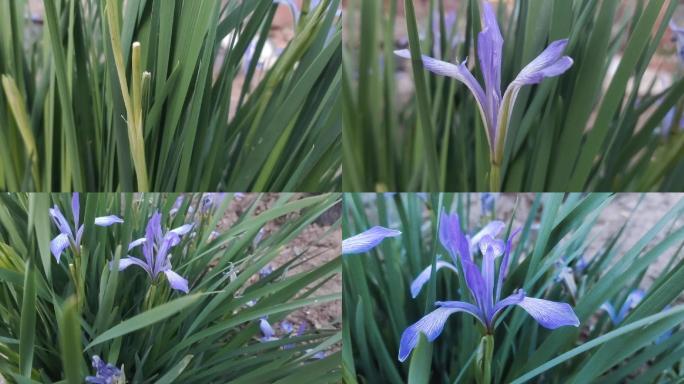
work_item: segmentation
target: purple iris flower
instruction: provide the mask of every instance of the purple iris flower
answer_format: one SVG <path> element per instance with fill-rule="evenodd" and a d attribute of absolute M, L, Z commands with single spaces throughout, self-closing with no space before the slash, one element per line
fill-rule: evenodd
<path fill-rule="evenodd" d="M 540 83 L 544 78 L 558 76 L 568 70 L 574 62 L 570 57 L 562 55 L 568 43 L 567 39 L 560 40 L 553 42 L 536 58 L 525 67 L 508 87 L 502 97 L 501 92 L 501 75 L 503 44 L 503 39 L 493 10 L 489 2 L 484 2 L 482 9 L 482 19 L 483 30 L 479 33 L 477 47 L 480 66 L 484 79 L 484 90 L 467 67 L 467 59 L 458 64 L 454 64 L 423 55 L 422 60 L 424 67 L 435 74 L 454 78 L 466 85 L 476 99 L 486 130 L 492 164 L 500 166 L 503 156 L 503 151 L 508 124 L 514 108 L 516 98 L 522 86 Z M 395 51 L 396 55 L 408 59 L 412 58 L 408 49 Z"/>
<path fill-rule="evenodd" d="M 170 256 L 169 252 L 172 248 L 180 243 L 180 237 L 188 233 L 192 228 L 194 224 L 187 224 L 164 233 L 162 232 L 161 221 L 161 215 L 156 211 L 150 219 L 147 224 L 145 237 L 135 240 L 129 244 L 128 249 L 129 253 L 135 247 L 142 245 L 142 252 L 144 256 L 144 260 L 129 256 L 121 259 L 119 265 L 119 271 L 123 270 L 132 265 L 136 265 L 145 270 L 152 281 L 156 280 L 161 272 L 164 274 L 169 282 L 171 288 L 187 293 L 189 290 L 187 280 L 175 272 L 171 269 Z"/>
<path fill-rule="evenodd" d="M 359 234 L 343 240 L 342 245 L 342 254 L 358 254 L 367 252 L 375 247 L 386 238 L 399 236 L 402 232 L 395 230 L 386 228 L 379 226 L 375 226 L 370 229 Z"/>
<path fill-rule="evenodd" d="M 125 383 L 125 378 L 123 372 L 115 366 L 109 363 L 104 362 L 99 356 L 96 355 L 92 357 L 92 367 L 96 369 L 96 376 L 88 376 L 84 379 L 86 383 L 99 384 L 121 384 Z"/>
<path fill-rule="evenodd" d="M 79 225 L 80 206 L 78 193 L 72 194 L 72 211 L 74 222 L 73 228 L 60 210 L 57 205 L 49 209 L 49 214 L 55 224 L 61 233 L 51 240 L 50 245 L 51 252 L 59 264 L 61 255 L 65 249 L 71 246 L 75 253 L 80 253 L 81 244 L 84 228 L 83 224 Z M 100 226 L 109 226 L 116 223 L 123 223 L 122 219 L 113 215 L 95 218 L 94 224 Z"/>
<path fill-rule="evenodd" d="M 184 196 L 183 195 L 179 195 L 174 202 L 174 204 L 169 212 L 172 217 L 176 215 L 182 204 L 184 200 Z"/>
<path fill-rule="evenodd" d="M 260 269 L 259 274 L 260 279 L 264 279 L 265 278 L 273 272 L 273 268 L 269 265 L 267 265 Z"/>
<path fill-rule="evenodd" d="M 201 213 L 206 213 L 211 212 L 219 207 L 222 203 L 225 197 L 225 193 L 206 193 L 202 195 L 200 207 Z"/>
<path fill-rule="evenodd" d="M 275 336 L 275 332 L 270 324 L 267 320 L 265 316 L 260 319 L 260 329 L 263 336 L 259 339 L 263 342 L 267 342 L 272 341 L 280 339 L 279 338 Z"/>
<path fill-rule="evenodd" d="M 643 299 L 646 293 L 642 290 L 636 289 L 628 295 L 623 304 L 617 312 L 614 306 L 609 302 L 603 303 L 601 307 L 609 316 L 613 325 L 619 325 L 626 318 L 630 311 L 636 307 Z"/>
<path fill-rule="evenodd" d="M 492 221 L 483 228 L 471 238 L 467 238 L 469 252 L 471 253 L 477 251 L 477 244 L 486 236 L 496 237 L 505 227 L 505 224 L 501 221 Z M 422 289 L 422 287 L 429 281 L 432 266 L 428 266 L 415 278 L 411 285 L 411 293 L 413 298 L 416 298 Z M 435 269 L 438 271 L 443 268 L 446 268 L 454 272 L 458 272 L 456 265 L 456 260 L 452 263 L 440 260 L 436 261 Z"/>
<path fill-rule="evenodd" d="M 567 304 L 529 297 L 520 289 L 504 299 L 499 300 L 501 290 L 506 272 L 512 242 L 515 232 L 505 243 L 488 233 L 483 234 L 479 241 L 470 240 L 461 232 L 458 214 L 448 215 L 442 212 L 439 234 L 441 243 L 449 252 L 455 264 L 460 261 L 465 280 L 474 302 L 457 301 L 435 302 L 438 308 L 426 315 L 403 332 L 401 339 L 398 357 L 399 361 L 405 361 L 418 342 L 420 333 L 425 334 L 431 343 L 440 335 L 449 316 L 456 312 L 465 312 L 471 314 L 481 322 L 489 335 L 493 333 L 496 319 L 507 306 L 518 305 L 528 312 L 539 324 L 548 329 L 555 329 L 562 326 L 579 326 L 579 320 L 571 307 Z M 478 246 L 483 256 L 482 266 L 478 267 L 471 255 L 472 246 Z M 495 258 L 503 256 L 498 275 L 495 277 Z"/>

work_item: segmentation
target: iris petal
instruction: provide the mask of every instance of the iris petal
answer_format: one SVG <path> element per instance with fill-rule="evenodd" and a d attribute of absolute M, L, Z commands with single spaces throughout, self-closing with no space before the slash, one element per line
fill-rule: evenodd
<path fill-rule="evenodd" d="M 475 251 L 480 242 L 484 237 L 488 235 L 495 238 L 497 236 L 498 236 L 505 227 L 505 223 L 501 221 L 496 220 L 489 223 L 473 236 L 470 241 L 471 245 L 471 252 Z"/>
<path fill-rule="evenodd" d="M 115 215 L 110 215 L 108 216 L 98 217 L 94 219 L 94 224 L 100 226 L 106 227 L 115 224 L 124 222 L 123 219 L 122 219 Z"/>
<path fill-rule="evenodd" d="M 388 237 L 394 237 L 399 236 L 402 232 L 395 230 L 377 226 L 370 229 L 359 234 L 343 240 L 342 245 L 342 254 L 358 254 L 367 252 L 378 245 L 383 240 Z"/>
<path fill-rule="evenodd" d="M 501 100 L 501 70 L 503 39 L 494 13 L 491 6 L 488 2 L 484 2 L 482 10 L 483 24 L 483 29 L 478 36 L 478 57 L 485 83 L 486 101 L 485 108 L 488 121 L 486 124 L 489 130 L 489 136 L 494 138 L 496 134 L 495 129 L 497 125 L 497 118 L 499 107 Z"/>
<path fill-rule="evenodd" d="M 53 208 L 49 209 L 49 213 L 55 224 L 58 228 L 62 234 L 66 234 L 70 236 L 74 236 L 73 235 L 72 231 L 68 222 L 56 204 Z"/>
<path fill-rule="evenodd" d="M 488 126 L 489 120 L 485 111 L 488 111 L 486 93 L 467 67 L 467 59 L 459 64 L 453 64 L 426 56 L 421 54 L 421 60 L 425 69 L 438 75 L 450 77 L 462 82 L 472 93 L 478 105 L 483 120 Z M 407 59 L 412 59 L 409 50 L 398 50 L 394 52 L 398 56 Z M 488 140 L 491 146 L 493 139 L 490 134 L 490 129 L 486 130 Z"/>
<path fill-rule="evenodd" d="M 416 298 L 422 289 L 422 288 L 429 279 L 431 275 L 432 266 L 430 265 L 423 270 L 414 280 L 411 284 L 411 293 L 413 298 Z M 437 261 L 435 266 L 436 272 L 442 268 L 447 268 L 457 273 L 457 269 L 450 263 L 443 261 Z"/>
<path fill-rule="evenodd" d="M 136 265 L 142 268 L 143 269 L 151 276 L 151 271 L 148 265 L 143 261 L 137 258 L 136 258 L 130 256 L 120 259 L 119 264 L 119 271 L 121 271 L 127 268 L 132 265 Z M 110 267 L 111 269 L 112 265 L 110 262 Z"/>
<path fill-rule="evenodd" d="M 174 290 L 179 290 L 187 294 L 189 291 L 188 284 L 187 280 L 173 271 L 169 269 L 164 271 L 164 275 L 165 274 L 170 284 L 171 288 L 176 289 Z"/>
<path fill-rule="evenodd" d="M 146 242 L 148 240 L 145 238 L 139 238 L 130 243 L 129 242 L 128 249 L 129 251 L 134 248 Z"/>
<path fill-rule="evenodd" d="M 191 222 L 190 224 L 186 224 L 176 228 L 170 231 L 180 236 L 182 236 L 186 234 L 191 231 L 194 225 Z"/>
<path fill-rule="evenodd" d="M 544 78 L 557 76 L 565 72 L 573 65 L 573 61 L 570 57 L 562 55 L 568 43 L 568 39 L 562 39 L 552 43 L 539 55 L 521 71 L 510 86 L 517 86 L 535 84 L 541 82 Z"/>
<path fill-rule="evenodd" d="M 405 329 L 401 337 L 398 358 L 401 363 L 406 360 L 411 352 L 416 346 L 419 340 L 420 333 L 425 334 L 429 342 L 434 341 L 442 332 L 446 321 L 451 314 L 462 311 L 468 311 L 471 307 L 464 305 L 469 303 L 461 303 L 465 306 L 459 307 L 440 307 L 426 315 L 417 322 Z"/>
<path fill-rule="evenodd" d="M 516 304 L 524 309 L 542 326 L 549 329 L 555 329 L 564 326 L 579 326 L 580 322 L 570 305 L 566 303 L 562 303 L 536 298 L 525 297 L 522 301 Z"/>
<path fill-rule="evenodd" d="M 64 250 L 70 246 L 69 236 L 65 233 L 61 233 L 50 241 L 50 248 L 53 255 L 58 263 L 60 262 L 61 255 Z"/>
<path fill-rule="evenodd" d="M 79 196 L 78 192 L 76 192 L 72 194 L 72 211 L 75 225 L 74 226 L 76 229 L 79 225 L 79 221 L 80 209 Z"/>
<path fill-rule="evenodd" d="M 462 258 L 468 261 L 471 261 L 470 243 L 461 230 L 459 218 L 457 214 L 453 214 L 449 215 L 442 211 L 440 219 L 439 237 L 443 247 L 449 251 L 456 265 L 457 261 L 457 253 Z"/>

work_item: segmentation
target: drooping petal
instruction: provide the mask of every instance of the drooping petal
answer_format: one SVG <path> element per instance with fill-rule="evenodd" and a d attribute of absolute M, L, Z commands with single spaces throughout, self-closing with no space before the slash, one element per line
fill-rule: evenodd
<path fill-rule="evenodd" d="M 146 271 L 151 278 L 152 276 L 150 267 L 143 261 L 139 259 L 134 257 L 128 256 L 120 259 L 119 264 L 119 272 L 127 268 L 132 265 L 136 265 L 140 267 Z M 114 267 L 113 266 L 112 262 L 110 262 L 110 268 Z"/>
<path fill-rule="evenodd" d="M 488 235 L 494 238 L 500 234 L 505 227 L 505 223 L 501 221 L 496 220 L 489 223 L 473 236 L 470 241 L 471 247 L 471 252 L 474 252 L 477 248 L 480 242 L 484 236 Z"/>
<path fill-rule="evenodd" d="M 487 102 L 485 106 L 486 115 L 488 120 L 486 125 L 489 130 L 489 136 L 494 139 L 496 135 L 495 128 L 497 125 L 497 120 L 498 112 L 501 100 L 501 75 L 502 55 L 503 39 L 493 9 L 489 3 L 485 1 L 482 8 L 482 21 L 483 29 L 478 36 L 478 57 L 483 75 L 485 84 L 485 89 Z"/>
<path fill-rule="evenodd" d="M 94 224 L 100 226 L 107 227 L 113 225 L 113 224 L 122 223 L 124 222 L 124 220 L 115 215 L 110 215 L 106 216 L 100 217 L 95 218 Z"/>
<path fill-rule="evenodd" d="M 194 226 L 194 224 L 190 223 L 191 224 L 186 224 L 176 228 L 170 231 L 180 236 L 182 236 L 186 234 L 191 231 Z"/>
<path fill-rule="evenodd" d="M 187 280 L 178 274 L 173 271 L 169 269 L 164 271 L 164 275 L 165 274 L 169 282 L 172 289 L 178 290 L 183 292 L 187 294 L 189 291 L 188 284 Z"/>
<path fill-rule="evenodd" d="M 602 304 L 600 308 L 602 309 L 608 314 L 611 321 L 613 325 L 616 325 L 620 323 L 620 321 L 612 304 L 608 302 L 606 302 Z"/>
<path fill-rule="evenodd" d="M 573 326 L 578 327 L 580 323 L 578 318 L 569 304 L 556 302 L 542 299 L 525 297 L 522 301 L 516 304 L 524 309 L 542 326 L 549 329 L 555 329 L 564 326 Z"/>
<path fill-rule="evenodd" d="M 60 261 L 61 255 L 64 250 L 70 246 L 70 242 L 68 234 L 61 233 L 51 240 L 50 244 L 50 248 L 53 255 L 56 259 L 57 263 L 61 262 Z"/>
<path fill-rule="evenodd" d="M 422 289 L 426 282 L 427 283 L 429 279 L 431 274 L 432 266 L 430 265 L 423 270 L 414 280 L 411 284 L 411 293 L 413 298 L 416 298 Z M 457 268 L 450 263 L 441 260 L 436 262 L 435 269 L 436 269 L 435 273 L 442 268 L 447 268 L 457 273 Z"/>
<path fill-rule="evenodd" d="M 275 334 L 275 332 L 270 324 L 265 318 L 261 318 L 259 326 L 262 333 L 264 337 L 269 339 L 273 337 Z"/>
<path fill-rule="evenodd" d="M 128 244 L 128 251 L 146 242 L 148 240 L 145 238 L 139 238 Z"/>
<path fill-rule="evenodd" d="M 49 213 L 55 224 L 58 228 L 61 233 L 73 237 L 72 231 L 68 222 L 57 206 L 58 205 L 54 205 L 54 207 L 49 209 Z"/>
<path fill-rule="evenodd" d="M 405 329 L 401 336 L 398 356 L 398 360 L 402 362 L 406 360 L 411 352 L 416 346 L 419 340 L 420 333 L 425 334 L 429 342 L 434 341 L 442 332 L 446 321 L 450 315 L 456 312 L 465 311 L 466 305 L 460 308 L 454 307 L 440 307 L 429 313 L 422 318 L 417 322 Z"/>
<path fill-rule="evenodd" d="M 459 301 L 438 301 L 434 304 L 440 307 L 451 308 L 456 308 L 460 309 L 464 312 L 468 313 L 475 317 L 481 322 L 485 324 L 483 315 L 478 307 L 470 303 Z"/>
<path fill-rule="evenodd" d="M 79 193 L 75 191 L 72 195 L 72 210 L 74 221 L 74 228 L 78 228 L 79 226 L 80 205 L 79 198 Z"/>
<path fill-rule="evenodd" d="M 632 309 L 633 309 L 642 301 L 646 294 L 646 292 L 640 289 L 636 289 L 629 294 L 621 308 L 617 316 L 619 320 L 618 319 L 618 323 L 623 321 L 627 316 Z"/>
<path fill-rule="evenodd" d="M 512 84 L 517 86 L 535 84 L 541 82 L 544 78 L 557 76 L 568 70 L 573 64 L 573 60 L 567 56 L 562 56 L 565 49 L 568 43 L 568 39 L 562 39 L 552 43 L 538 56 L 526 66 L 523 69 L 518 75 Z"/>
<path fill-rule="evenodd" d="M 358 254 L 367 252 L 378 245 L 383 240 L 388 237 L 394 237 L 399 236 L 402 232 L 395 230 L 386 228 L 379 226 L 375 226 L 370 229 L 359 234 L 343 240 L 342 245 L 342 254 Z"/>
<path fill-rule="evenodd" d="M 518 304 L 525 298 L 525 294 L 524 290 L 520 289 L 515 292 L 509 296 L 497 302 L 494 307 L 494 310 L 491 316 L 491 318 L 487 320 L 491 322 L 492 318 L 496 316 L 502 310 L 509 306 Z"/>
<path fill-rule="evenodd" d="M 439 235 L 440 241 L 445 249 L 449 251 L 455 264 L 457 263 L 457 253 L 462 258 L 468 261 L 472 261 L 469 242 L 467 238 L 461 230 L 459 218 L 457 214 L 452 214 L 450 215 L 443 212 L 440 215 L 440 222 Z"/>
<path fill-rule="evenodd" d="M 487 108 L 487 99 L 484 91 L 467 67 L 467 59 L 461 63 L 456 65 L 424 55 L 421 55 L 422 62 L 425 69 L 438 75 L 450 77 L 462 82 L 471 92 L 475 99 L 481 114 L 481 118 L 487 127 L 489 123 L 486 112 Z M 411 59 L 410 51 L 405 49 L 403 50 L 396 50 L 395 54 L 400 57 L 407 59 Z M 486 129 L 488 141 L 491 145 L 493 142 L 493 137 L 490 136 L 490 129 Z"/>

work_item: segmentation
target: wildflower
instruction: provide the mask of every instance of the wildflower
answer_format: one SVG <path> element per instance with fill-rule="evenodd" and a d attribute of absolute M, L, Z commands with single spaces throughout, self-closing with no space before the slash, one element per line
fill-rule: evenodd
<path fill-rule="evenodd" d="M 96 369 L 96 376 L 87 376 L 85 379 L 86 383 L 99 384 L 121 384 L 125 383 L 124 373 L 117 367 L 109 363 L 104 362 L 99 356 L 96 355 L 92 357 L 92 367 Z"/>
<path fill-rule="evenodd" d="M 270 265 L 266 265 L 266 266 L 261 269 L 260 268 L 259 275 L 260 279 L 264 279 L 265 278 L 272 273 L 273 270 L 271 266 Z"/>
<path fill-rule="evenodd" d="M 475 303 L 460 301 L 435 302 L 438 308 L 423 317 L 404 331 L 401 338 L 398 360 L 404 362 L 418 342 L 420 333 L 425 334 L 430 342 L 434 341 L 441 333 L 448 317 L 455 312 L 465 312 L 471 314 L 482 323 L 488 335 L 493 333 L 496 319 L 505 308 L 512 305 L 517 305 L 523 308 L 542 326 L 549 329 L 555 329 L 562 326 L 579 326 L 579 321 L 569 304 L 528 297 L 522 289 L 499 301 L 501 288 L 506 271 L 513 235 L 505 243 L 489 234 L 485 234 L 477 241 L 470 240 L 461 232 L 458 216 L 442 214 L 441 221 L 442 225 L 439 232 L 440 240 L 455 261 L 459 257 L 467 287 Z M 478 246 L 483 256 L 482 266 L 478 268 L 471 256 L 471 248 L 474 245 Z M 495 258 L 503 256 L 499 271 L 498 278 L 495 283 Z"/>
<path fill-rule="evenodd" d="M 343 240 L 342 245 L 342 254 L 355 254 L 367 252 L 378 245 L 383 240 L 388 237 L 394 237 L 399 236 L 402 232 L 395 230 L 386 228 L 379 226 L 375 226 L 370 229 L 359 234 Z"/>
<path fill-rule="evenodd" d="M 84 229 L 84 224 L 79 225 L 80 206 L 78 193 L 72 194 L 72 211 L 74 222 L 73 228 L 70 224 L 60 210 L 57 205 L 49 209 L 49 214 L 55 224 L 61 233 L 51 240 L 50 247 L 52 253 L 59 264 L 61 255 L 65 249 L 71 246 L 75 254 L 80 252 L 82 236 Z M 100 226 L 109 226 L 116 223 L 123 223 L 122 219 L 113 215 L 95 218 L 94 224 Z"/>
<path fill-rule="evenodd" d="M 180 208 L 184 200 L 184 196 L 183 195 L 179 195 L 174 202 L 174 204 L 169 212 L 172 217 L 176 215 Z"/>
<path fill-rule="evenodd" d="M 188 293 L 188 283 L 186 279 L 179 275 L 171 269 L 170 257 L 169 253 L 172 248 L 180 243 L 180 237 L 188 233 L 192 228 L 194 224 L 187 224 L 169 231 L 164 234 L 161 227 L 161 215 L 156 211 L 150 219 L 147 224 L 145 237 L 135 240 L 128 245 L 128 252 L 138 246 L 142 245 L 142 250 L 145 260 L 129 256 L 121 259 L 119 265 L 119 270 L 123 270 L 132 265 L 136 265 L 145 270 L 152 281 L 156 280 L 160 273 L 164 273 L 170 285 L 173 289 Z"/>
<path fill-rule="evenodd" d="M 275 337 L 275 332 L 269 322 L 267 321 L 266 317 L 262 317 L 260 320 L 260 329 L 263 335 L 260 339 L 263 342 L 267 342 L 277 340 L 280 338 Z"/>
<path fill-rule="evenodd" d="M 225 197 L 225 193 L 206 193 L 201 196 L 200 211 L 203 213 L 211 212 L 219 207 L 222 203 Z"/>
<path fill-rule="evenodd" d="M 636 289 L 629 294 L 625 300 L 622 306 L 618 312 L 616 312 L 615 308 L 610 302 L 606 302 L 601 305 L 601 309 L 603 309 L 608 314 L 613 325 L 618 325 L 624 320 L 631 310 L 635 308 L 643 299 L 645 295 L 644 290 Z"/>
<path fill-rule="evenodd" d="M 265 232 L 263 227 L 261 228 L 260 228 L 253 240 L 252 243 L 252 247 L 255 248 L 256 248 L 263 239 L 264 235 Z"/>
<path fill-rule="evenodd" d="M 569 56 L 561 56 L 568 43 L 567 39 L 560 40 L 553 42 L 536 58 L 525 67 L 508 87 L 502 97 L 501 92 L 501 75 L 503 39 L 494 13 L 491 6 L 488 2 L 483 2 L 482 19 L 483 28 L 478 37 L 478 57 L 483 75 L 485 88 L 481 86 L 473 76 L 467 67 L 467 60 L 455 65 L 438 59 L 423 55 L 422 62 L 426 69 L 438 75 L 452 77 L 465 84 L 469 89 L 475 98 L 484 124 L 489 145 L 493 173 L 498 170 L 503 159 L 503 151 L 507 130 L 517 96 L 522 86 L 540 83 L 544 78 L 558 76 L 568 70 L 574 62 Z M 412 58 L 408 49 L 395 51 L 396 55 L 408 59 Z"/>
<path fill-rule="evenodd" d="M 212 231 L 209 236 L 207 241 L 210 242 L 214 241 L 220 234 L 218 231 Z"/>
<path fill-rule="evenodd" d="M 281 328 L 285 333 L 290 334 L 293 332 L 293 325 L 289 321 L 285 320 L 281 322 Z"/>

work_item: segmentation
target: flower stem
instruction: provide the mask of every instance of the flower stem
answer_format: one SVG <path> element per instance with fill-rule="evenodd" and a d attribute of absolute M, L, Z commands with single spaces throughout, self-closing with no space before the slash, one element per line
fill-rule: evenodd
<path fill-rule="evenodd" d="M 488 192 L 500 192 L 501 181 L 500 178 L 500 165 L 496 164 L 493 162 L 491 163 L 490 178 L 490 191 Z"/>
<path fill-rule="evenodd" d="M 487 334 L 481 338 L 480 344 L 478 350 L 477 358 L 476 365 L 477 363 L 478 381 L 479 384 L 491 384 L 492 369 L 491 371 L 494 347 L 494 340 L 493 335 Z"/>
<path fill-rule="evenodd" d="M 152 309 L 155 305 L 156 298 L 156 293 L 157 289 L 155 284 L 150 284 L 143 303 L 143 309 L 146 311 Z"/>

